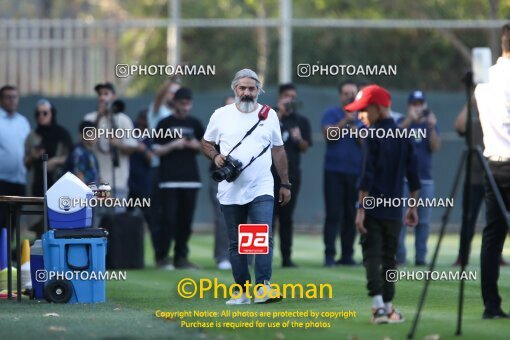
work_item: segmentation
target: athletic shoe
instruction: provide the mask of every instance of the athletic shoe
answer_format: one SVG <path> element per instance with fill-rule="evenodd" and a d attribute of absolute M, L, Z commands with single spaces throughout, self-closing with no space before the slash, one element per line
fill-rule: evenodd
<path fill-rule="evenodd" d="M 333 267 L 335 266 L 335 262 L 333 257 L 326 257 L 325 262 L 325 267 Z"/>
<path fill-rule="evenodd" d="M 415 261 L 415 266 L 418 267 L 423 267 L 427 266 L 427 263 L 424 261 Z"/>
<path fill-rule="evenodd" d="M 405 319 L 402 313 L 401 313 L 393 307 L 390 313 L 388 313 L 388 323 L 392 324 L 395 323 L 401 323 L 405 321 Z"/>
<path fill-rule="evenodd" d="M 388 317 L 388 316 L 384 307 L 382 307 L 375 309 L 376 308 L 372 308 L 372 318 L 371 322 L 374 324 L 385 324 L 389 322 Z"/>
<path fill-rule="evenodd" d="M 244 293 L 238 298 L 230 298 L 227 302 L 226 300 L 226 305 L 239 305 L 250 304 L 251 302 L 251 301 L 246 295 L 246 293 Z"/>
<path fill-rule="evenodd" d="M 461 267 L 461 258 L 459 257 L 458 256 L 456 260 L 452 265 L 452 266 L 457 267 Z M 469 262 L 467 262 L 466 265 L 467 267 L 469 264 Z"/>
<path fill-rule="evenodd" d="M 271 287 L 270 282 L 266 280 L 264 282 L 264 287 L 259 287 L 255 296 L 254 303 L 259 304 L 263 303 L 267 303 L 278 302 L 282 300 L 282 298 L 280 295 L 276 296 L 276 293 L 274 293 L 278 291 L 272 288 Z"/>
<path fill-rule="evenodd" d="M 231 270 L 232 268 L 231 263 L 227 260 L 223 260 L 219 262 L 218 261 L 217 267 L 218 269 L 223 270 Z"/>
<path fill-rule="evenodd" d="M 173 262 L 171 258 L 170 257 L 166 257 L 166 258 L 156 261 L 156 265 L 158 269 L 160 269 L 170 271 L 175 270 L 175 268 L 173 264 L 171 263 Z"/>
<path fill-rule="evenodd" d="M 504 312 L 500 309 L 498 311 L 494 312 L 489 311 L 485 310 L 482 317 L 484 319 L 496 319 L 509 318 L 509 315 Z"/>
<path fill-rule="evenodd" d="M 500 266 L 508 266 L 508 262 L 505 261 L 503 257 L 501 257 L 500 260 Z"/>
<path fill-rule="evenodd" d="M 285 260 L 283 261 L 282 262 L 282 267 L 285 268 L 294 268 L 299 267 L 291 260 Z"/>
<path fill-rule="evenodd" d="M 353 266 L 357 265 L 357 263 L 351 258 L 346 259 L 342 258 L 335 262 L 335 265 Z"/>
<path fill-rule="evenodd" d="M 174 262 L 175 268 L 180 269 L 199 269 L 199 267 L 195 264 L 189 261 L 188 259 L 184 258 L 176 258 Z"/>

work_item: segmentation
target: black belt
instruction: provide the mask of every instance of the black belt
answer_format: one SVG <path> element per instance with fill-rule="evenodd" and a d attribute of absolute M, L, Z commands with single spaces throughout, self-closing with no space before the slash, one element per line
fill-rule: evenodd
<path fill-rule="evenodd" d="M 493 156 L 490 156 L 486 158 L 492 162 L 510 162 L 510 157 Z"/>

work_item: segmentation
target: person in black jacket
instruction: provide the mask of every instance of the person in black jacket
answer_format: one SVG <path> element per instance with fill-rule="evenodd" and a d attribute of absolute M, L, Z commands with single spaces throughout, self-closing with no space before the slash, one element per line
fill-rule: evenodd
<path fill-rule="evenodd" d="M 361 235 L 360 242 L 362 246 L 363 262 L 366 269 L 368 294 L 372 297 L 372 320 L 373 324 L 392 323 L 399 323 L 404 321 L 403 315 L 394 308 L 392 303 L 395 293 L 395 281 L 396 255 L 399 236 L 402 226 L 402 208 L 398 206 L 378 206 L 374 204 L 375 199 L 398 199 L 403 197 L 404 176 L 408 179 L 410 193 L 414 200 L 418 198 L 420 186 L 418 171 L 417 160 L 412 141 L 408 138 L 369 138 L 362 140 L 363 153 L 362 170 L 359 180 L 359 200 L 357 204 L 356 226 Z M 399 129 L 390 115 L 391 96 L 387 90 L 376 85 L 364 87 L 358 94 L 355 101 L 344 108 L 348 111 L 360 111 L 359 116 L 364 125 L 370 128 L 380 129 L 386 132 Z M 409 207 L 406 213 L 406 225 L 415 226 L 418 220 L 417 207 Z"/>
<path fill-rule="evenodd" d="M 44 196 L 42 163 L 40 155 L 48 154 L 48 161 L 47 165 L 48 175 L 48 188 L 52 186 L 62 174 L 62 169 L 70 152 L 73 148 L 72 140 L 68 131 L 57 123 L 57 112 L 54 106 L 46 99 L 40 99 L 37 103 L 35 110 L 35 117 L 37 122 L 37 126 L 27 137 L 25 144 L 25 156 L 24 161 L 26 166 L 31 172 L 32 181 L 31 192 L 32 196 L 40 197 Z M 39 219 L 30 229 L 36 232 L 38 239 L 43 231 L 42 219 Z"/>
<path fill-rule="evenodd" d="M 287 205 L 282 206 L 275 202 L 273 212 L 273 226 L 275 226 L 275 220 L 278 219 L 279 225 L 280 248 L 282 257 L 282 267 L 295 267 L 297 266 L 291 259 L 293 227 L 293 213 L 295 209 L 301 181 L 301 154 L 307 151 L 312 144 L 310 123 L 308 119 L 298 113 L 297 90 L 294 84 L 290 83 L 280 85 L 278 106 L 275 110 L 278 116 L 280 125 L 281 133 L 288 161 L 289 180 L 292 184 L 292 190 L 293 198 Z M 280 178 L 273 163 L 271 169 L 275 185 L 274 188 L 276 198 L 280 188 Z"/>

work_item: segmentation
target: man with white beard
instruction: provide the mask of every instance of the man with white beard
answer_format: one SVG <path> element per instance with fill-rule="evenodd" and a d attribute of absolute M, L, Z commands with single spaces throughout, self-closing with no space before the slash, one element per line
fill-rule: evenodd
<path fill-rule="evenodd" d="M 251 280 L 247 255 L 239 253 L 238 225 L 247 223 L 249 218 L 252 224 L 268 224 L 268 254 L 256 254 L 255 259 L 255 303 L 265 303 L 281 301 L 281 296 L 271 286 L 273 244 L 272 235 L 272 220 L 274 199 L 278 199 L 282 206 L 290 202 L 291 194 L 287 168 L 287 159 L 283 144 L 278 117 L 275 111 L 258 103 L 258 96 L 263 89 L 256 73 L 248 68 L 237 72 L 232 82 L 231 87 L 235 94 L 235 103 L 227 105 L 216 110 L 211 117 L 202 141 L 202 149 L 205 155 L 211 159 L 219 170 L 232 163 L 231 158 L 242 163 L 241 170 L 237 177 L 224 176 L 219 178 L 213 178 L 219 182 L 217 194 L 225 219 L 229 241 L 229 254 L 235 283 L 242 287 L 243 292 L 227 301 L 227 305 L 250 304 L 251 293 L 248 288 L 251 284 Z M 274 183 L 270 169 L 273 160 L 282 184 L 279 190 L 279 198 L 274 198 Z M 216 150 L 215 145 L 219 145 L 220 153 Z M 265 151 L 271 148 L 271 153 Z"/>

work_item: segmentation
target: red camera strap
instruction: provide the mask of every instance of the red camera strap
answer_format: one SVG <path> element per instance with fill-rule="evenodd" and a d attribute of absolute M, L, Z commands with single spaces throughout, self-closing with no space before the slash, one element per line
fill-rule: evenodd
<path fill-rule="evenodd" d="M 252 133 L 256 128 L 262 120 L 266 120 L 271 109 L 272 108 L 268 105 L 263 105 L 258 114 L 258 120 L 246 133 L 243 137 L 230 151 L 227 156 L 231 154 L 240 144 L 241 146 L 242 141 Z"/>

